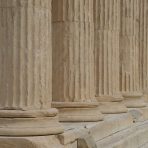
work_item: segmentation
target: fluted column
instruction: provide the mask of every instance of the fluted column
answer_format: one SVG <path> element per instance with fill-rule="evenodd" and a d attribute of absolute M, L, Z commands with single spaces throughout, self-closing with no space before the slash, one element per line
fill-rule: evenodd
<path fill-rule="evenodd" d="M 139 26 L 139 58 L 140 62 L 139 66 L 140 74 L 140 88 L 141 90 L 144 94 L 146 98 L 147 101 L 148 99 L 148 36 L 147 38 L 148 34 L 148 29 L 147 25 L 148 21 L 147 14 L 148 16 L 147 12 L 148 2 L 147 0 L 139 0 L 140 12 L 139 17 L 140 15 L 139 21 L 140 25 Z"/>
<path fill-rule="evenodd" d="M 139 51 L 142 49 L 139 49 L 139 11 L 140 13 L 139 6 L 139 0 L 129 0 L 123 1 L 121 0 L 121 12 L 120 41 L 120 87 L 124 97 L 125 97 L 125 103 L 127 107 L 144 107 L 145 105 L 145 103 L 141 100 L 142 94 L 140 88 L 140 80 L 139 57 Z"/>
<path fill-rule="evenodd" d="M 21 135 L 25 136 L 30 135 L 41 135 L 54 134 L 62 132 L 60 125 L 58 124 L 57 111 L 56 109 L 51 109 L 52 93 L 51 89 L 52 87 L 52 69 L 51 36 L 51 0 L 33 0 L 35 1 L 27 0 L 0 0 L 0 135 L 13 135 L 17 136 Z"/>
<path fill-rule="evenodd" d="M 119 40 L 120 18 L 120 1 L 118 0 L 94 0 L 94 7 L 95 37 L 95 84 L 96 88 L 95 90 L 96 98 L 97 98 L 99 102 L 119 102 L 123 100 L 123 98 L 121 94 L 120 95 L 119 84 Z M 102 111 L 106 113 L 118 113 L 125 112 L 128 110 L 120 103 L 106 103 L 106 105 L 102 107 L 101 108 Z"/>
<path fill-rule="evenodd" d="M 60 121 L 96 121 L 102 119 L 101 115 L 97 109 L 98 104 L 95 99 L 94 86 L 94 33 L 93 10 L 93 0 L 68 0 L 70 1 L 62 0 L 54 0 L 52 4 L 53 4 L 53 49 L 53 102 L 54 100 L 53 106 L 58 108 L 60 111 Z"/>

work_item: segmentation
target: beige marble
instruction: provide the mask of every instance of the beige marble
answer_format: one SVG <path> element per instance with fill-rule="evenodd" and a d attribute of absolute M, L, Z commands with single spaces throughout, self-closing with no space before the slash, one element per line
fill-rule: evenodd
<path fill-rule="evenodd" d="M 69 104 L 75 104 L 76 108 L 78 109 L 69 109 L 69 107 L 65 107 L 64 112 L 68 112 L 63 115 L 63 109 L 61 109 L 57 103 L 53 103 L 53 106 L 58 108 L 60 112 L 59 117 L 60 115 L 60 120 L 64 121 L 68 120 L 81 121 L 79 120 L 85 121 L 89 121 L 93 120 L 94 122 L 93 116 L 91 119 L 91 109 L 95 110 L 98 104 L 95 98 L 94 73 L 94 33 L 93 10 L 93 1 L 91 0 L 79 1 L 81 0 L 72 0 L 68 1 L 62 0 L 54 0 L 52 4 L 53 13 L 53 17 L 52 21 L 53 25 L 53 94 L 53 102 L 64 102 L 63 105 L 69 103 Z M 103 118 L 102 117 L 98 109 L 98 115 L 96 111 L 95 111 L 94 116 L 97 118 L 94 120 L 99 120 Z M 93 109 L 91 104 L 96 104 Z M 84 107 L 87 102 L 87 108 Z M 79 110 L 79 113 L 76 111 Z"/>
<path fill-rule="evenodd" d="M 103 148 L 141 148 L 145 145 L 146 147 L 145 148 L 147 147 L 148 129 L 148 122 L 147 121 L 143 123 L 145 124 L 135 124 L 135 125 L 131 127 L 116 133 L 111 136 L 105 138 L 99 141 L 97 141 L 97 147 L 100 148 L 100 147 Z"/>
<path fill-rule="evenodd" d="M 0 137 L 0 148 L 67 148 L 63 146 L 56 137 L 57 136 L 38 136 L 34 137 Z"/>
<path fill-rule="evenodd" d="M 51 29 L 51 0 L 33 0 L 35 1 L 27 0 L 0 0 L 0 135 L 4 135 L 8 136 L 13 135 L 17 136 L 38 135 L 54 134 L 62 132 L 62 128 L 58 122 L 57 113 L 58 113 L 56 109 L 51 109 L 52 93 L 52 52 L 51 44 L 52 46 Z"/>
<path fill-rule="evenodd" d="M 96 97 L 98 97 L 105 96 L 104 101 L 106 96 L 112 97 L 112 101 L 114 97 L 114 96 L 119 95 L 119 42 L 120 12 L 120 1 L 114 0 L 109 0 L 111 1 L 105 0 L 94 0 L 94 16 L 95 36 L 95 73 L 96 93 Z"/>
<path fill-rule="evenodd" d="M 140 65 L 139 63 L 140 79 L 140 88 L 144 94 L 146 99 L 147 101 L 148 99 L 148 70 L 148 43 L 147 30 L 148 32 L 147 24 L 148 20 L 147 17 L 147 13 L 148 1 L 146 0 L 139 0 L 139 7 L 142 9 L 140 9 L 139 26 L 139 59 Z"/>
<path fill-rule="evenodd" d="M 139 20 L 138 22 L 139 16 L 139 5 L 138 1 L 140 0 L 128 0 L 126 1 L 121 1 L 121 16 L 120 35 L 120 67 L 121 67 L 120 71 L 121 91 L 126 92 L 139 92 L 139 71 L 138 62 L 139 48 L 138 44 L 139 26 Z"/>
<path fill-rule="evenodd" d="M 140 6 L 139 0 L 129 0 L 125 1 L 121 1 L 120 8 L 121 6 L 121 13 L 120 18 L 121 16 L 120 35 L 120 89 L 122 92 L 126 100 L 125 103 L 127 107 L 137 107 L 146 106 L 145 102 L 143 101 L 140 87 L 140 83 L 142 82 L 140 78 L 140 71 L 141 67 L 139 65 L 139 59 L 141 52 L 141 48 L 139 48 L 139 29 L 140 25 L 139 21 L 140 13 L 141 10 L 139 6 Z M 136 101 L 137 98 L 140 101 Z"/>
<path fill-rule="evenodd" d="M 148 103 L 148 85 L 147 81 L 148 77 L 147 26 L 147 14 L 148 0 L 0 0 L 0 148 L 84 148 L 95 148 L 99 147 L 104 148 L 116 148 L 120 147 L 133 148 L 147 147 L 148 140 L 148 108 L 145 99 Z"/>
<path fill-rule="evenodd" d="M 119 78 L 119 44 L 120 22 L 120 1 L 118 0 L 94 0 L 94 16 L 95 44 L 95 95 L 99 102 L 119 102 L 123 100 L 123 98 L 120 92 L 119 87 L 120 89 Z M 106 105 L 106 104 L 101 105 L 101 111 L 107 113 L 117 113 L 126 112 L 127 110 L 123 104 L 119 103 L 110 103 L 110 105 Z"/>

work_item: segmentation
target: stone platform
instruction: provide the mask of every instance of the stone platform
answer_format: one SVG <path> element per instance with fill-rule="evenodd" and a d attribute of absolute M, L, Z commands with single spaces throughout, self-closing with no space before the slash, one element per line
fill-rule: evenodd
<path fill-rule="evenodd" d="M 148 144 L 148 120 L 137 120 L 136 123 L 134 117 L 129 111 L 128 113 L 118 114 L 109 114 L 105 115 L 104 120 L 105 121 L 91 122 L 61 122 L 64 127 L 64 132 L 63 134 L 55 135 L 40 136 L 20 137 L 0 137 L 0 148 L 55 148 L 147 148 Z"/>

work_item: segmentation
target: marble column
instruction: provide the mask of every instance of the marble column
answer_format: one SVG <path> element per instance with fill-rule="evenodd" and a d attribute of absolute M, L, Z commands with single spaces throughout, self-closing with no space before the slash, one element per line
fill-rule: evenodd
<path fill-rule="evenodd" d="M 95 98 L 94 85 L 94 33 L 93 10 L 93 0 L 53 0 L 52 4 L 53 16 L 52 23 L 53 21 L 53 102 L 53 106 L 59 109 L 60 119 L 62 121 L 95 121 L 102 120 L 102 116 L 98 109 L 98 104 Z"/>
<path fill-rule="evenodd" d="M 52 90 L 52 67 L 51 28 L 51 0 L 0 0 L 0 135 L 7 136 L 35 136 L 55 134 L 62 132 L 62 128 L 58 122 L 57 113 L 58 113 L 56 109 L 51 109 L 52 93 L 51 88 Z"/>
<path fill-rule="evenodd" d="M 119 88 L 119 44 L 120 22 L 120 1 L 118 0 L 94 0 L 94 23 L 95 29 L 94 27 L 95 33 L 95 87 L 96 85 L 95 91 L 96 97 L 98 101 L 103 103 L 102 104 L 101 111 L 104 113 L 120 113 L 125 112 L 127 111 L 126 107 L 120 102 L 124 99 L 123 98 L 120 92 Z"/>
<path fill-rule="evenodd" d="M 139 47 L 139 15 L 140 9 L 139 4 L 139 0 L 127 0 L 125 1 L 121 0 L 121 12 L 120 39 L 120 87 L 121 90 L 125 99 L 125 103 L 127 107 L 132 108 L 138 107 L 142 107 L 146 106 L 146 105 L 142 98 L 142 93 L 140 89 L 140 76 L 139 71 L 140 73 L 139 60 L 139 51 L 141 50 Z"/>
<path fill-rule="evenodd" d="M 139 23 L 139 58 L 140 62 L 139 66 L 140 74 L 140 88 L 143 93 L 145 97 L 146 101 L 148 101 L 148 36 L 147 38 L 148 34 L 148 29 L 147 25 L 148 21 L 147 15 L 148 1 L 146 0 L 139 0 L 140 12 L 139 17 L 140 15 L 139 21 L 140 25 Z"/>

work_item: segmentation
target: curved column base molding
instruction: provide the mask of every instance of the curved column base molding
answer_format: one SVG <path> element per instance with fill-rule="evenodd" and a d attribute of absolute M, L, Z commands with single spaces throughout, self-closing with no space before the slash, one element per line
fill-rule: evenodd
<path fill-rule="evenodd" d="M 101 121 L 103 120 L 103 116 L 99 110 L 97 101 L 96 103 L 88 103 L 76 102 L 72 103 L 68 102 L 54 102 L 53 101 L 52 106 L 58 109 L 59 111 L 59 120 L 63 122 L 90 122 Z"/>
<path fill-rule="evenodd" d="M 143 97 L 143 98 L 147 104 L 148 102 L 148 94 L 144 94 Z"/>
<path fill-rule="evenodd" d="M 7 110 L 0 110 L 0 135 L 3 136 L 41 136 L 45 135 L 58 134 L 63 132 L 63 128 L 62 127 L 58 121 L 58 113 L 57 109 L 50 109 L 48 110 L 27 111 Z"/>
<path fill-rule="evenodd" d="M 118 96 L 104 96 L 106 95 L 97 97 L 95 98 L 99 101 L 97 102 L 119 102 L 123 101 L 124 98 L 120 95 Z"/>
<path fill-rule="evenodd" d="M 124 113 L 128 112 L 128 110 L 125 105 L 121 102 L 102 102 L 101 104 L 100 102 L 99 111 L 100 109 L 101 113 L 106 114 L 117 114 Z"/>
<path fill-rule="evenodd" d="M 144 99 L 142 94 L 140 93 L 125 93 L 123 94 L 124 100 L 123 102 L 127 108 L 142 108 L 147 106 L 147 104 Z"/>

